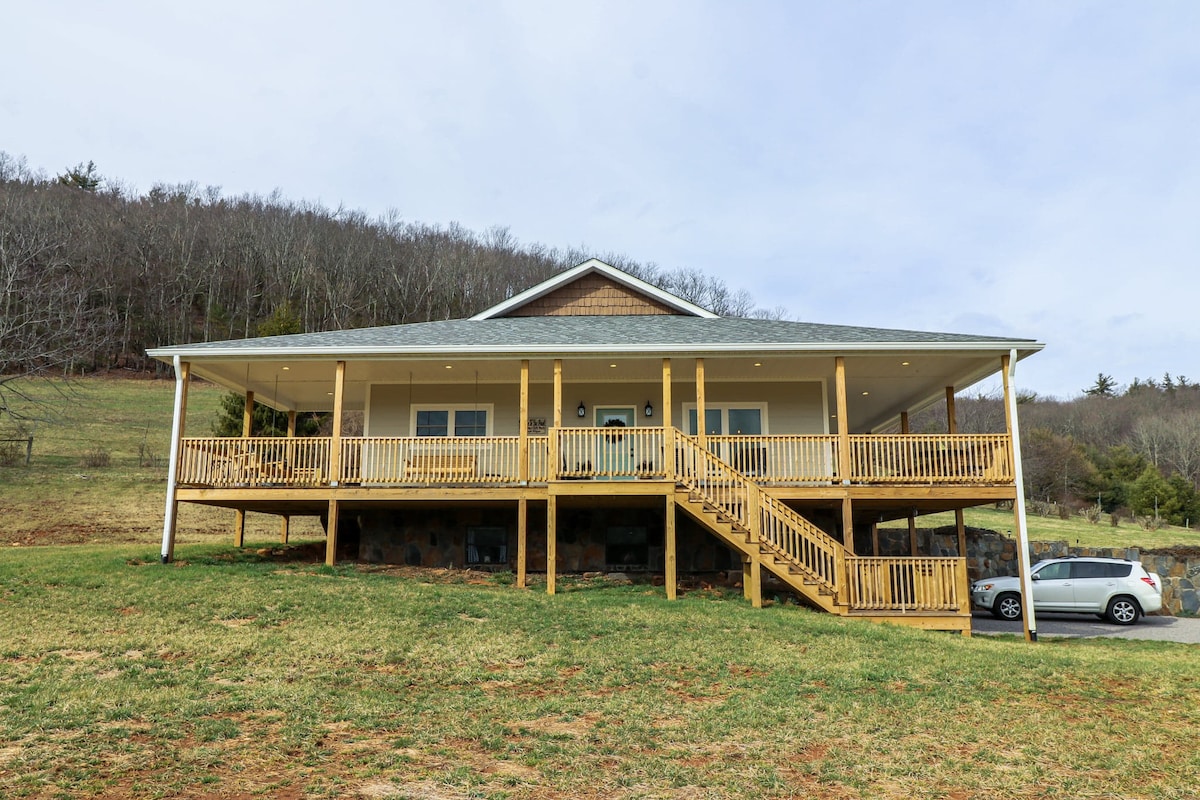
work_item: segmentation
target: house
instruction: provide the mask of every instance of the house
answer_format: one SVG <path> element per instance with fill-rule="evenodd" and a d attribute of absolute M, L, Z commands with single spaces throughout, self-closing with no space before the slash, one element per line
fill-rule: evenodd
<path fill-rule="evenodd" d="M 915 516 L 1017 498 L 1020 468 L 1014 417 L 1004 433 L 961 435 L 955 431 L 954 393 L 1001 371 L 1009 401 L 1014 364 L 1044 346 L 1033 340 L 720 317 L 597 260 L 589 260 L 468 319 L 163 347 L 149 355 L 175 365 L 177 386 L 162 558 L 172 558 L 178 503 L 200 503 L 236 509 L 235 541 L 240 547 L 246 511 L 281 515 L 284 541 L 290 517 L 313 514 L 325 521 L 329 564 L 340 556 L 412 564 L 512 569 L 523 588 L 531 572 L 544 572 L 550 594 L 560 571 L 623 570 L 661 574 L 673 599 L 679 574 L 740 570 L 745 596 L 760 605 L 764 574 L 815 607 L 836 614 L 970 632 L 970 611 L 961 517 L 957 556 L 916 553 Z M 191 437 L 183 430 L 189 377 L 199 376 L 246 395 L 246 428 L 242 438 Z M 255 402 L 286 412 L 293 432 L 296 412 L 333 411 L 330 437 L 250 437 L 249 420 Z M 948 404 L 949 431 L 934 435 L 909 433 L 908 415 L 939 401 Z M 880 555 L 876 525 L 906 519 L 913 533 L 908 553 Z M 342 416 L 353 409 L 363 413 L 363 435 L 344 435 Z"/>

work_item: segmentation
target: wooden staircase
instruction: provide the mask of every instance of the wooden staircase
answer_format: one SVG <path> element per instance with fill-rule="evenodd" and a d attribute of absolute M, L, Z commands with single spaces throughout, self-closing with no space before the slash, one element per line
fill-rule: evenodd
<path fill-rule="evenodd" d="M 756 602 L 762 593 L 749 582 L 757 582 L 761 565 L 815 607 L 836 614 L 846 614 L 844 569 L 845 555 L 843 545 L 791 508 L 767 494 L 753 480 L 701 446 L 696 438 L 676 433 L 676 505 L 743 555 L 749 597 Z"/>

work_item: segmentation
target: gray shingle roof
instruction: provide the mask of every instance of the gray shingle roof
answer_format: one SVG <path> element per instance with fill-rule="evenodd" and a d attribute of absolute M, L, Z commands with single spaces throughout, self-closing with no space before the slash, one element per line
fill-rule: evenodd
<path fill-rule="evenodd" d="M 924 348 L 978 346 L 993 348 L 1008 346 L 1025 348 L 1035 344 L 1034 340 L 950 333 L 928 332 L 742 318 L 702 318 L 678 316 L 563 316 L 555 317 L 524 317 L 477 320 L 465 319 L 172 346 L 151 350 L 153 356 L 215 352 L 244 355 L 278 352 L 331 351 L 395 353 L 478 349 L 482 352 L 560 349 L 566 353 L 574 350 L 672 348 L 704 349 L 709 346 L 724 349 L 737 346 L 804 350 L 808 346 L 821 350 L 834 346 L 861 348 L 909 344 Z"/>

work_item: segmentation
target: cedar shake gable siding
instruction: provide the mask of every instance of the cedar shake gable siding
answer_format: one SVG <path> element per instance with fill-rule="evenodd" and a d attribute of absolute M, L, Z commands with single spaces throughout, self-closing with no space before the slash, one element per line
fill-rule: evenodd
<path fill-rule="evenodd" d="M 573 282 L 513 310 L 503 316 L 512 317 L 568 316 L 619 316 L 678 315 L 679 312 L 654 299 L 620 284 L 604 275 L 594 273 L 583 276 Z"/>

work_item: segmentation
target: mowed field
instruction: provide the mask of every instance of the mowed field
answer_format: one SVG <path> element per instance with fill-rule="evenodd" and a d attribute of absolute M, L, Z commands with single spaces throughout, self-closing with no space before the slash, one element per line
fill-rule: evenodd
<path fill-rule="evenodd" d="M 699 585 L 671 603 L 659 587 L 567 578 L 555 597 L 512 587 L 512 575 L 322 563 L 319 528 L 293 547 L 258 551 L 277 540 L 277 520 L 251 516 L 250 547 L 236 552 L 230 545 L 231 512 L 184 508 L 175 563 L 157 564 L 173 382 L 86 380 L 59 426 L 39 426 L 33 466 L 0 467 L 0 798 L 409 798 L 416 800 L 607 798 L 1194 798 L 1200 785 L 1200 652 L 1191 645 L 1117 640 L 971 638 L 843 620 L 782 603 L 752 610 L 737 593 Z M 188 429 L 206 434 L 220 391 L 197 385 L 191 394 Z M 1080 536 L 1133 537 L 1140 531 L 1079 524 Z M 95 446 L 110 453 L 109 467 L 89 468 L 82 461 Z"/>

